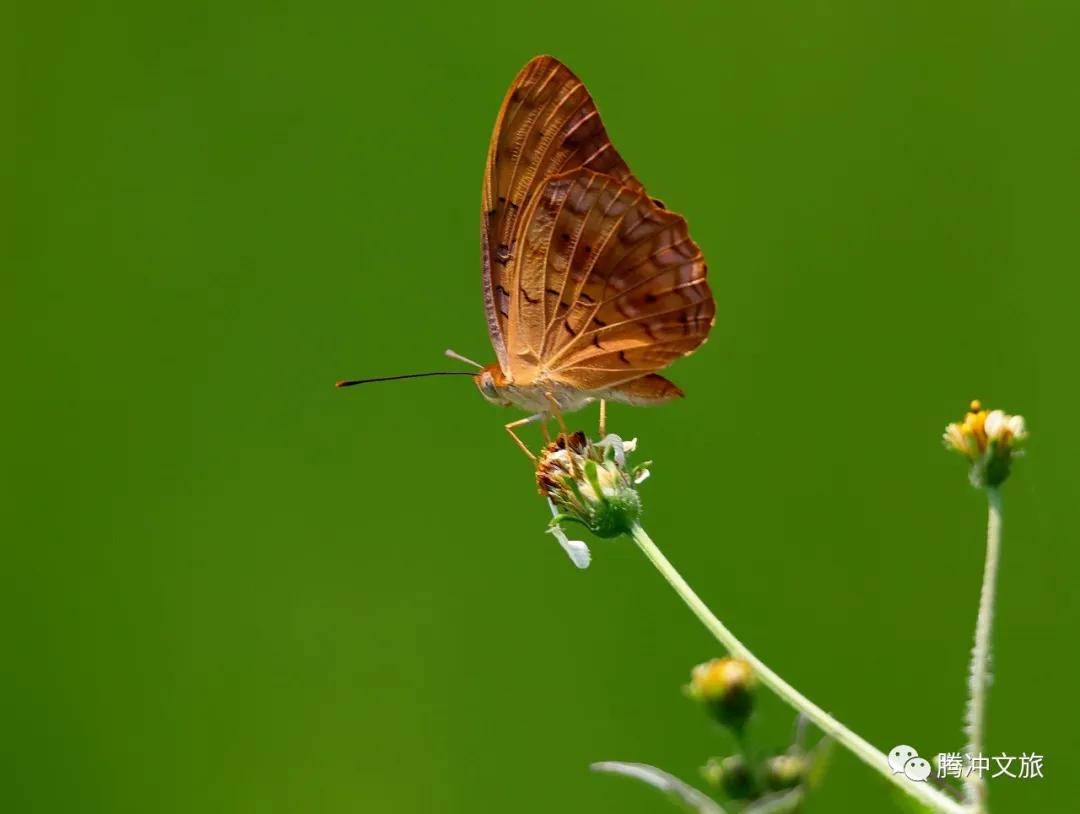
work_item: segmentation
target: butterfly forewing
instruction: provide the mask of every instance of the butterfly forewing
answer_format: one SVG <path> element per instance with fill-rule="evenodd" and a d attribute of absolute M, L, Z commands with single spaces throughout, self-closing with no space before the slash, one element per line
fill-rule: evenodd
<path fill-rule="evenodd" d="M 577 77 L 559 61 L 546 55 L 530 60 L 511 85 L 498 116 L 489 149 L 483 192 L 482 236 L 485 306 L 491 339 L 505 374 L 514 375 L 507 347 L 511 300 L 515 289 L 512 266 L 521 219 L 539 187 L 551 176 L 583 167 L 610 176 L 631 189 L 642 189 L 610 142 L 591 96 Z"/>

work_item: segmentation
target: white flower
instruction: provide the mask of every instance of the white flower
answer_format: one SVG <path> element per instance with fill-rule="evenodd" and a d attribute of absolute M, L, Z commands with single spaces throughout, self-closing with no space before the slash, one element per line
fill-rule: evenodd
<path fill-rule="evenodd" d="M 551 525 L 548 530 L 559 542 L 575 566 L 580 569 L 587 569 L 591 561 L 591 553 L 586 544 L 579 540 L 570 540 L 559 525 Z"/>
<path fill-rule="evenodd" d="M 1007 442 L 1011 440 L 1023 440 L 1026 436 L 1026 430 L 1024 418 L 1018 415 L 1011 416 L 1006 414 L 1001 410 L 993 410 L 987 415 L 984 426 L 986 436 L 989 442 Z"/>

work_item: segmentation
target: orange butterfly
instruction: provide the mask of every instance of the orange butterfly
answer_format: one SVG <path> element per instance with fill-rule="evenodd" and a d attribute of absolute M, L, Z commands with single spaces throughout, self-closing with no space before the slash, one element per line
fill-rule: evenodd
<path fill-rule="evenodd" d="M 489 333 L 497 359 L 473 377 L 481 393 L 490 403 L 521 408 L 533 414 L 505 425 L 515 442 L 532 457 L 513 429 L 531 422 L 549 420 L 600 399 L 602 436 L 605 399 L 635 405 L 657 404 L 683 395 L 677 386 L 655 373 L 703 344 L 715 319 L 715 304 L 706 280 L 706 266 L 699 248 L 689 236 L 685 220 L 649 196 L 611 144 L 594 103 L 583 83 L 564 65 L 549 55 L 532 59 L 517 76 L 503 101 L 490 143 L 483 187 L 482 244 L 484 301 Z"/>

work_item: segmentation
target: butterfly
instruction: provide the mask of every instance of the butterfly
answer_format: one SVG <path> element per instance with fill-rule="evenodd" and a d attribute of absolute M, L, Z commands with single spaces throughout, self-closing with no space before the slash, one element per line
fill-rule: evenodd
<path fill-rule="evenodd" d="M 612 145 L 591 95 L 577 76 L 552 56 L 537 56 L 520 71 L 505 96 L 490 141 L 483 183 L 481 226 L 483 292 L 488 331 L 497 361 L 484 367 L 451 351 L 447 354 L 481 368 L 473 377 L 482 396 L 494 404 L 526 410 L 531 415 L 504 425 L 526 455 L 534 456 L 513 430 L 533 422 L 544 422 L 599 400 L 603 436 L 606 400 L 640 406 L 657 404 L 683 396 L 679 387 L 656 373 L 680 357 L 694 352 L 706 339 L 715 319 L 715 304 L 706 279 L 707 267 L 684 219 L 648 193 Z"/>

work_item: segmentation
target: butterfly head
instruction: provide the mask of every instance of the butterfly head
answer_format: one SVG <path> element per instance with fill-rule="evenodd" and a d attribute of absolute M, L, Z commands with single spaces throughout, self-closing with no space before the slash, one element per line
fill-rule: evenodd
<path fill-rule="evenodd" d="M 512 406 L 513 402 L 507 397 L 505 390 L 507 382 L 501 368 L 496 362 L 483 368 L 473 377 L 477 387 L 486 400 L 499 406 Z"/>

